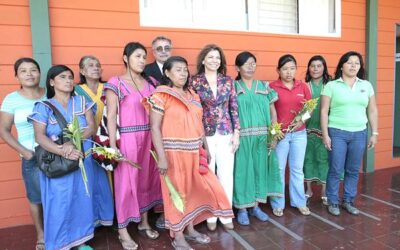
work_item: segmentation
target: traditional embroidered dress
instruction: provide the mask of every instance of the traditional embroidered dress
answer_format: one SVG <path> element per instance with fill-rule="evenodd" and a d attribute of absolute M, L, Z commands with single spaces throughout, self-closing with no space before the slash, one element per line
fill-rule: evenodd
<path fill-rule="evenodd" d="M 151 97 L 147 99 L 146 106 L 159 114 L 163 115 L 162 130 L 163 143 L 168 161 L 168 169 L 167 173 L 176 189 L 181 195 L 185 202 L 185 210 L 183 214 L 178 211 L 174 206 L 170 197 L 168 189 L 163 179 L 161 183 L 164 202 L 165 218 L 165 226 L 172 231 L 179 231 L 185 228 L 192 220 L 194 225 L 199 223 L 210 217 L 216 216 L 220 217 L 233 218 L 233 213 L 229 201 L 223 189 L 216 176 L 210 171 L 204 175 L 200 175 L 199 170 L 199 148 L 202 143 L 202 139 L 204 132 L 202 121 L 202 109 L 198 95 L 191 91 L 187 96 L 183 96 L 170 87 L 164 86 L 159 86 Z"/>
<path fill-rule="evenodd" d="M 94 227 L 93 190 L 93 170 L 94 166 L 92 156 L 85 157 L 84 164 L 88 180 L 89 197 L 86 193 L 85 186 L 82 177 L 80 169 L 58 178 L 48 178 L 42 172 L 40 173 L 41 193 L 43 207 L 44 225 L 44 237 L 46 249 L 64 249 L 66 250 L 79 245 L 93 238 Z M 85 112 L 91 112 L 94 103 L 88 102 L 81 96 L 73 96 L 69 99 L 67 110 L 58 102 L 54 99 L 48 99 L 61 113 L 68 123 L 72 122 L 73 115 L 77 116 L 81 128 L 85 128 L 87 124 L 85 116 Z M 46 126 L 46 135 L 50 138 L 55 141 L 62 132 L 55 118 L 52 109 L 42 102 L 36 103 L 32 114 L 27 118 L 30 122 L 34 121 L 42 124 Z M 92 147 L 92 143 L 84 140 L 83 145 L 84 151 L 88 150 Z"/>
<path fill-rule="evenodd" d="M 162 199 L 159 174 L 154 160 L 149 153 L 152 146 L 149 121 L 149 117 L 141 103 L 142 97 L 147 97 L 154 91 L 154 87 L 146 81 L 143 89 L 139 91 L 124 81 L 117 77 L 113 77 L 105 84 L 104 89 L 113 91 L 119 97 L 120 137 L 120 150 L 122 154 L 130 160 L 139 164 L 141 169 L 135 168 L 125 162 L 120 162 L 114 172 L 115 203 L 119 228 L 125 228 L 131 222 L 141 222 L 140 213 L 145 212 L 158 205 L 162 204 Z"/>
<path fill-rule="evenodd" d="M 269 164 L 269 159 L 267 141 L 268 127 L 271 123 L 270 104 L 278 100 L 277 93 L 269 87 L 267 82 L 263 82 L 258 80 L 254 80 L 250 90 L 243 81 L 235 81 L 239 111 L 240 131 L 240 146 L 235 155 L 234 184 L 233 203 L 234 207 L 241 209 L 242 208 L 253 207 L 258 203 L 266 203 L 267 196 L 282 196 L 282 184 L 280 179 L 279 168 L 278 164 Z"/>
<path fill-rule="evenodd" d="M 320 99 L 317 106 L 309 120 L 306 125 L 307 129 L 307 145 L 304 163 L 304 177 L 305 181 L 315 181 L 321 183 L 326 183 L 327 174 L 328 170 L 328 152 L 325 147 L 322 140 L 322 132 L 320 126 Z M 321 80 L 317 86 L 312 80 L 309 84 L 312 94 L 312 98 L 320 97 L 324 85 Z"/>
<path fill-rule="evenodd" d="M 110 185 L 108 180 L 107 175 L 104 169 L 100 167 L 96 161 L 94 162 L 95 167 L 93 169 L 94 178 L 93 187 L 93 201 L 94 215 L 95 225 L 112 225 L 114 214 L 114 207 L 112 194 Z M 99 125 L 103 114 L 104 104 L 101 99 L 102 95 L 103 89 L 104 84 L 100 83 L 97 90 L 95 95 L 86 84 L 82 84 L 75 86 L 75 93 L 79 95 L 84 96 L 87 102 L 91 102 L 95 103 L 94 109 L 95 111 L 95 119 L 96 129 Z"/>

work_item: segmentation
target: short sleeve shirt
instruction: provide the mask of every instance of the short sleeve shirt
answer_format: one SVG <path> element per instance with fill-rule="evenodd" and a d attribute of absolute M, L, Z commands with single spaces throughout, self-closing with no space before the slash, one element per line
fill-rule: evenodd
<path fill-rule="evenodd" d="M 33 125 L 27 121 L 28 115 L 32 113 L 35 102 L 45 100 L 47 95 L 43 95 L 40 99 L 29 99 L 23 96 L 16 91 L 7 95 L 3 101 L 1 107 L 1 111 L 7 113 L 14 115 L 14 123 L 16 127 L 18 135 L 18 140 L 21 145 L 30 150 L 34 150 L 34 148 L 37 144 L 35 143 Z"/>
<path fill-rule="evenodd" d="M 324 88 L 321 94 L 330 98 L 330 104 L 328 122 L 328 127 L 340 129 L 352 132 L 361 131 L 365 129 L 368 121 L 367 114 L 367 109 L 369 102 L 369 98 L 375 94 L 371 83 L 365 80 L 357 78 L 357 79 L 352 88 L 348 85 L 340 78 L 335 80 L 328 82 Z"/>

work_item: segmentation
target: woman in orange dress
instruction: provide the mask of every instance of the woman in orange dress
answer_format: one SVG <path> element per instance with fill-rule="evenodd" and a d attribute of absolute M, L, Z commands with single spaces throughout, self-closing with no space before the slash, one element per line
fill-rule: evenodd
<path fill-rule="evenodd" d="M 201 146 L 207 150 L 202 121 L 202 109 L 198 95 L 188 88 L 189 73 L 187 66 L 187 62 L 184 58 L 175 56 L 168 59 L 163 66 L 163 74 L 162 85 L 157 88 L 152 96 L 147 99 L 145 104 L 150 111 L 150 120 L 153 144 L 159 159 L 158 166 L 161 175 L 167 175 L 183 199 L 185 207 L 183 214 L 175 208 L 170 196 L 169 191 L 163 177 L 161 182 L 165 214 L 165 227 L 170 229 L 171 235 L 175 238 L 172 244 L 175 249 L 192 249 L 185 238 L 200 243 L 210 243 L 210 238 L 206 235 L 200 233 L 194 229 L 195 225 L 213 216 L 229 218 L 234 216 L 228 199 L 216 176 L 210 171 L 200 174 L 199 169 L 199 151 Z M 185 234 L 182 232 L 186 229 Z"/>

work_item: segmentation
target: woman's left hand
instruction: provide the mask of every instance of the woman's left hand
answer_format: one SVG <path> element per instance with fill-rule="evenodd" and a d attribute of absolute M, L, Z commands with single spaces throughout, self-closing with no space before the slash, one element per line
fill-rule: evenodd
<path fill-rule="evenodd" d="M 374 148 L 376 143 L 377 143 L 377 135 L 372 135 L 370 138 L 368 145 L 368 149 L 370 149 Z"/>
<path fill-rule="evenodd" d="M 301 120 L 299 120 L 294 127 L 292 131 L 294 132 L 298 131 L 296 130 L 298 129 L 304 125 L 304 122 Z"/>
<path fill-rule="evenodd" d="M 231 141 L 230 142 L 232 146 L 232 153 L 235 153 L 237 150 L 239 146 L 240 142 L 239 138 L 240 136 L 238 132 L 234 132 L 231 138 Z"/>

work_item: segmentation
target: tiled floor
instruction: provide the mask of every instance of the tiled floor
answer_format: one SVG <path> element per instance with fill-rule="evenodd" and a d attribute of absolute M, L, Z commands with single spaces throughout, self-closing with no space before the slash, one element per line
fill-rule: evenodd
<path fill-rule="evenodd" d="M 317 196 L 319 188 L 315 187 L 314 196 L 309 204 L 313 214 L 307 217 L 301 216 L 297 210 L 290 207 L 285 208 L 285 216 L 278 218 L 273 216 L 268 204 L 262 207 L 271 217 L 272 221 L 262 223 L 251 218 L 251 226 L 240 226 L 236 224 L 234 232 L 228 232 L 219 227 L 216 232 L 208 232 L 204 224 L 197 226 L 200 231 L 208 234 L 212 239 L 211 243 L 204 245 L 192 245 L 196 250 L 211 249 L 219 250 L 228 249 L 315 249 L 400 249 L 400 167 L 360 176 L 359 195 L 357 201 L 357 205 L 365 214 L 357 216 L 352 216 L 343 211 L 341 216 L 337 217 L 329 215 Z M 29 250 L 34 249 L 35 235 L 33 226 L 22 226 L 0 230 L 0 249 L 19 250 Z M 154 241 L 149 240 L 137 232 L 135 224 L 130 224 L 129 229 L 135 241 L 139 243 L 140 249 L 157 250 L 161 249 L 165 250 L 172 249 L 171 244 L 167 231 L 162 231 L 160 238 Z M 117 232 L 110 228 L 101 228 L 96 232 L 95 238 L 88 243 L 97 250 L 116 249 L 122 249 L 117 239 Z"/>

